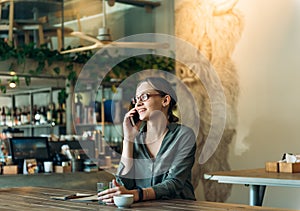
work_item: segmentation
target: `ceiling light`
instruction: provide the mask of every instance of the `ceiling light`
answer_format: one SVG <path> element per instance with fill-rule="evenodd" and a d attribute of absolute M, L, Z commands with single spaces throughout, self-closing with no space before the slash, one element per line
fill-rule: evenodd
<path fill-rule="evenodd" d="M 9 87 L 11 88 L 15 88 L 17 86 L 16 82 L 12 80 L 11 82 L 10 80 Z"/>
<path fill-rule="evenodd" d="M 16 76 L 16 72 L 14 71 L 10 71 L 10 75 L 14 76 L 15 74 Z"/>
<path fill-rule="evenodd" d="M 8 79 L 9 85 L 9 87 L 12 88 L 16 88 L 16 87 L 19 83 L 19 77 L 16 75 L 12 76 L 12 77 L 9 81 Z"/>

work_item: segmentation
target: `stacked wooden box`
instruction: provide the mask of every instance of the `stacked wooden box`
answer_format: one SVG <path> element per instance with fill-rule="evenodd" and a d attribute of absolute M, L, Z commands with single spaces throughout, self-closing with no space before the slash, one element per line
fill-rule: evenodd
<path fill-rule="evenodd" d="M 300 163 L 290 163 L 278 161 L 273 161 L 275 162 L 266 162 L 265 167 L 266 171 L 269 172 L 276 172 L 293 173 L 299 173 L 300 171 Z"/>

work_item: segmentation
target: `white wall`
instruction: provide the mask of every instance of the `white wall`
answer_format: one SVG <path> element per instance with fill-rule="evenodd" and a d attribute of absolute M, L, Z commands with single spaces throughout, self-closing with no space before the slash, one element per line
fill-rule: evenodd
<path fill-rule="evenodd" d="M 300 0 L 240 0 L 237 6 L 245 16 L 245 28 L 241 39 L 236 48 L 233 59 L 239 69 L 241 91 L 238 108 L 239 118 L 236 141 L 232 143 L 230 155 L 230 164 L 233 169 L 256 168 L 263 168 L 266 161 L 274 161 L 279 160 L 284 152 L 300 153 L 299 131 L 300 127 L 300 87 L 299 81 L 300 77 Z M 300 189 L 293 188 L 269 187 L 266 192 L 264 206 L 283 207 L 287 208 L 300 209 L 299 194 L 300 196 Z M 234 185 L 233 190 L 228 202 L 241 203 L 248 203 L 248 188 L 243 186 Z"/>

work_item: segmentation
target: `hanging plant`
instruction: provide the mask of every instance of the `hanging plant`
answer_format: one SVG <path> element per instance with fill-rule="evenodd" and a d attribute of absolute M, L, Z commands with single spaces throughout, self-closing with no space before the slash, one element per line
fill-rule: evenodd
<path fill-rule="evenodd" d="M 23 68 L 23 72 L 27 72 L 24 77 L 27 86 L 29 86 L 31 82 L 31 77 L 38 76 L 44 74 L 61 76 L 63 67 L 67 74 L 65 75 L 69 82 L 67 85 L 69 87 L 70 83 L 75 84 L 77 79 L 78 74 L 75 70 L 75 64 L 84 64 L 95 54 L 91 51 L 86 51 L 69 54 L 61 54 L 56 50 L 49 49 L 46 44 L 39 47 L 36 47 L 34 43 L 26 45 L 19 46 L 15 48 L 9 45 L 4 40 L 0 39 L 0 61 L 6 61 L 4 60 L 14 59 L 8 70 L 9 71 L 15 67 L 18 66 Z M 105 77 L 104 81 L 110 81 L 113 79 L 123 80 L 132 74 L 147 69 L 158 69 L 167 71 L 173 73 L 175 69 L 175 61 L 171 58 L 158 55 L 148 54 L 128 58 L 116 65 Z M 28 59 L 35 61 L 37 64 L 36 68 L 26 70 L 26 63 Z M 2 93 L 6 93 L 6 88 L 0 81 L 0 90 Z M 112 58 L 101 57 L 100 60 L 108 61 Z M 66 48 L 71 50 L 71 47 Z M 97 76 L 98 72 L 94 74 Z"/>
<path fill-rule="evenodd" d="M 42 74 L 50 74 L 60 76 L 61 74 L 61 66 L 58 64 L 64 64 L 64 68 L 67 72 L 66 78 L 72 83 L 76 82 L 77 77 L 77 73 L 74 69 L 74 63 L 80 64 L 84 64 L 92 57 L 93 53 L 89 51 L 73 54 L 68 54 L 62 55 L 56 50 L 52 50 L 48 48 L 46 44 L 39 47 L 36 47 L 34 43 L 32 43 L 25 45 L 19 46 L 15 48 L 11 46 L 6 42 L 2 39 L 0 39 L 0 61 L 5 61 L 11 59 L 14 61 L 7 70 L 10 71 L 13 66 L 21 66 L 23 70 L 22 71 L 23 75 L 25 71 L 29 74 L 24 76 L 26 84 L 29 86 L 31 82 L 31 77 L 38 76 Z M 37 64 L 36 68 L 34 69 L 25 70 L 26 63 L 28 59 L 35 61 Z M 6 93 L 6 89 L 0 82 L 0 89 L 2 93 Z M 45 72 L 46 66 L 48 70 L 50 66 L 50 72 Z"/>
<path fill-rule="evenodd" d="M 58 103 L 61 105 L 66 103 L 66 99 L 68 98 L 68 95 L 65 88 L 63 88 L 63 90 L 62 88 L 58 94 Z"/>

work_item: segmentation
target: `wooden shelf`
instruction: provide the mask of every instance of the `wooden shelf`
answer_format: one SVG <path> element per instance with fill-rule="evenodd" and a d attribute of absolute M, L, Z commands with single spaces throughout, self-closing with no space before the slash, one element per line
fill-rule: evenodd
<path fill-rule="evenodd" d="M 23 125 L 7 126 L 0 126 L 1 129 L 1 127 L 5 128 L 3 127 L 7 128 L 8 127 L 20 129 L 25 128 L 23 129 L 28 128 L 43 128 L 58 127 L 56 126 L 61 127 L 67 127 L 64 125 L 57 125 L 53 126 L 50 124 L 42 124 L 38 125 L 26 124 L 28 125 Z"/>
<path fill-rule="evenodd" d="M 161 5 L 161 3 L 156 1 L 154 2 L 155 1 L 143 0 L 116 0 L 114 1 L 120 3 L 129 4 L 134 6 L 143 7 L 149 7 L 153 8 L 157 7 Z"/>

